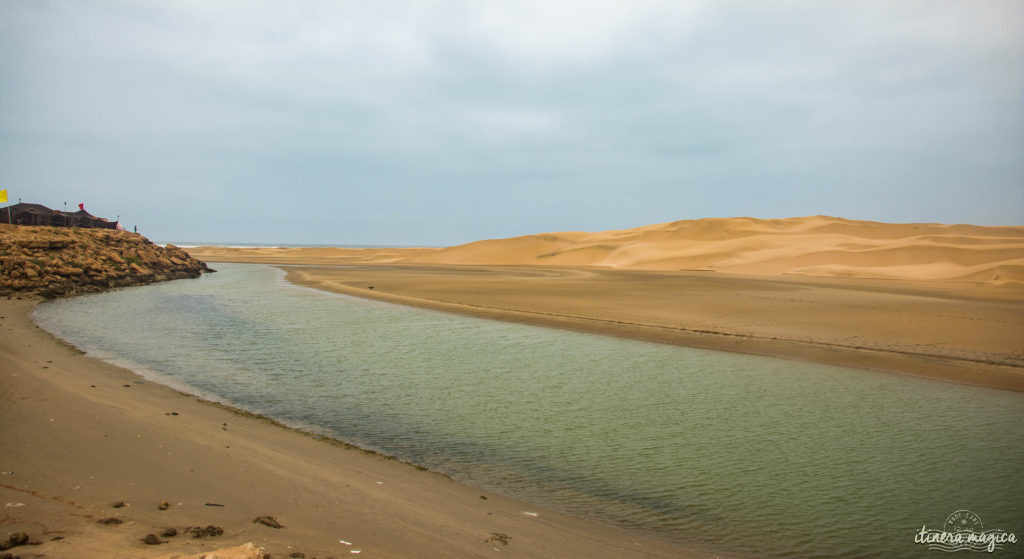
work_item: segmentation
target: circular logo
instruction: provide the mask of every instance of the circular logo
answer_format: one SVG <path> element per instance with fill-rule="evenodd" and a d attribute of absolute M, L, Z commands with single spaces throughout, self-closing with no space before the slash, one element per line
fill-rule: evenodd
<path fill-rule="evenodd" d="M 969 510 L 958 510 L 948 516 L 945 522 L 943 530 L 948 533 L 969 532 L 982 533 L 984 529 L 982 522 L 978 516 Z"/>

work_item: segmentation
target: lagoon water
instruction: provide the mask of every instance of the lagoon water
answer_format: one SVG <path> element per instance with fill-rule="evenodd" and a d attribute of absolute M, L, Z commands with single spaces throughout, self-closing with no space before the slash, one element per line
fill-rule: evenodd
<path fill-rule="evenodd" d="M 45 328 L 94 355 L 118 362 L 152 379 L 449 474 L 455 479 L 589 518 L 645 531 L 723 557 L 895 557 L 931 553 L 913 539 L 922 526 L 940 529 L 949 514 L 965 508 L 980 516 L 986 528 L 1024 533 L 1024 394 L 942 383 L 897 375 L 663 345 L 464 317 L 316 291 L 287 284 L 280 270 L 266 266 L 219 264 L 219 274 L 40 304 L 34 318 Z M 1022 542 L 994 554 L 1018 557 L 1024 550 Z"/>

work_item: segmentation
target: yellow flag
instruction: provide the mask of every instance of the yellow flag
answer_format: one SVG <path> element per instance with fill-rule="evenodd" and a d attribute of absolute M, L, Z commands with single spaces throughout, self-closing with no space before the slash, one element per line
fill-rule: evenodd
<path fill-rule="evenodd" d="M 7 194 L 7 190 L 5 188 L 4 190 L 0 190 L 0 203 L 5 202 L 8 200 Z"/>

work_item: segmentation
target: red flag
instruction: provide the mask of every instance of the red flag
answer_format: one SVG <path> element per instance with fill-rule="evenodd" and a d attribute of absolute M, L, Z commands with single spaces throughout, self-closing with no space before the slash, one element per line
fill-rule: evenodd
<path fill-rule="evenodd" d="M 79 206 L 80 211 L 84 211 L 84 203 L 79 203 L 78 208 Z"/>

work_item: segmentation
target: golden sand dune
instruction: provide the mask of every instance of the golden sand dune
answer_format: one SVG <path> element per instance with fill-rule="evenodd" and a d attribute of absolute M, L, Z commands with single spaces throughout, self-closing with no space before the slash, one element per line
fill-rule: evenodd
<path fill-rule="evenodd" d="M 995 227 L 925 223 L 895 224 L 821 216 L 784 219 L 718 218 L 678 221 L 623 230 L 595 232 L 558 232 L 480 241 L 446 248 L 262 248 L 196 247 L 188 251 L 199 259 L 226 262 L 258 262 L 278 264 L 388 264 L 392 263 L 466 265 L 590 266 L 628 270 L 701 271 L 767 275 L 791 275 L 962 281 L 994 283 L 1024 283 L 1024 226 Z"/>
<path fill-rule="evenodd" d="M 998 282 L 1024 282 L 1024 226 L 998 227 L 932 224 L 895 224 L 853 220 L 824 216 L 783 219 L 728 218 L 679 221 L 624 230 L 552 233 L 482 241 L 431 251 L 422 251 L 397 261 L 403 262 L 447 264 L 593 266 L 643 270 L 699 270 L 752 274 L 778 274 Z"/>

